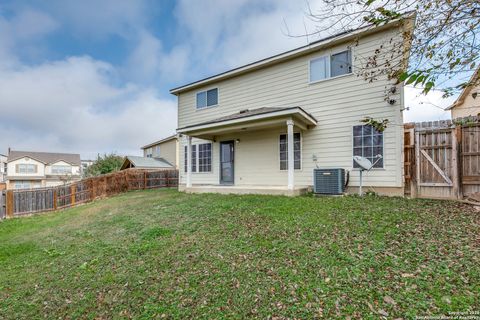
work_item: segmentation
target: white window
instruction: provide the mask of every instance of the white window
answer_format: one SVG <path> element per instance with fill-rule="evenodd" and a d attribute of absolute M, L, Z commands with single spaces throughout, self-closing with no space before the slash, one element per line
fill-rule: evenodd
<path fill-rule="evenodd" d="M 317 58 L 310 60 L 310 82 L 313 82 L 352 73 L 352 57 L 351 50 L 346 50 L 331 55 L 327 55 Z"/>
<path fill-rule="evenodd" d="M 366 158 L 374 164 L 374 168 L 383 168 L 383 132 L 378 131 L 373 127 L 369 125 L 359 125 L 353 127 L 353 156 L 361 156 Z M 353 160 L 353 168 L 360 168 L 360 166 Z M 382 156 L 380 159 L 378 155 Z"/>
<path fill-rule="evenodd" d="M 72 174 L 72 167 L 68 165 L 53 165 L 51 170 L 52 172 L 52 174 Z"/>
<path fill-rule="evenodd" d="M 199 165 L 198 163 L 199 172 L 211 172 L 211 166 L 212 144 L 210 143 L 205 143 L 203 144 L 199 144 L 198 147 L 198 159 Z"/>
<path fill-rule="evenodd" d="M 19 180 L 21 181 L 15 181 L 14 189 L 29 189 L 33 186 L 32 185 L 30 181 L 23 181 Z"/>
<path fill-rule="evenodd" d="M 33 164 L 20 164 L 16 165 L 16 172 L 19 173 L 27 174 L 32 173 L 36 173 L 37 171 L 37 165 Z"/>
<path fill-rule="evenodd" d="M 280 134 L 279 144 L 280 148 L 279 147 L 280 153 L 280 170 L 288 170 L 288 140 L 286 134 Z M 294 133 L 294 169 L 301 170 L 301 137 L 300 133 Z"/>
<path fill-rule="evenodd" d="M 153 149 L 153 156 L 156 157 L 160 157 L 160 145 L 156 146 Z"/>
<path fill-rule="evenodd" d="M 204 144 L 192 145 L 192 161 L 191 172 L 211 172 L 212 164 L 212 143 L 202 143 Z M 184 172 L 187 172 L 187 145 L 184 148 Z"/>
<path fill-rule="evenodd" d="M 202 91 L 197 93 L 196 96 L 196 109 L 200 109 L 217 105 L 218 103 L 218 88 L 214 88 L 206 91 Z"/>
<path fill-rule="evenodd" d="M 153 149 L 151 148 L 147 148 L 145 152 L 145 156 L 151 158 L 153 154 Z"/>

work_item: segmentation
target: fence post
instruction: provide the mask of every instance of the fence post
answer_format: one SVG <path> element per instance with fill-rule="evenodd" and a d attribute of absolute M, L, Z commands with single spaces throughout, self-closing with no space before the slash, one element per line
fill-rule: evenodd
<path fill-rule="evenodd" d="M 13 190 L 7 190 L 6 195 L 6 203 L 5 201 L 6 209 L 6 217 L 8 218 L 12 218 L 14 215 L 14 195 Z"/>
<path fill-rule="evenodd" d="M 56 210 L 57 210 L 57 189 L 56 187 L 53 191 L 53 209 Z"/>
<path fill-rule="evenodd" d="M 74 206 L 76 201 L 76 186 L 77 185 L 73 184 L 71 186 L 71 206 Z"/>
<path fill-rule="evenodd" d="M 144 182 L 144 186 L 143 189 L 146 189 L 147 185 L 147 176 L 146 178 L 147 174 L 145 170 L 144 175 L 144 180 L 143 178 Z"/>
<path fill-rule="evenodd" d="M 453 190 L 453 194 L 458 200 L 463 198 L 461 187 L 461 175 L 459 171 L 459 166 L 461 162 L 460 156 L 460 152 L 459 143 L 461 140 L 461 126 L 457 126 L 452 129 L 452 174 Z"/>
<path fill-rule="evenodd" d="M 415 179 L 416 189 L 415 198 L 416 196 L 417 198 L 420 193 L 421 174 L 420 169 L 421 160 L 420 159 L 420 134 L 419 132 L 415 130 L 415 163 L 416 175 Z"/>

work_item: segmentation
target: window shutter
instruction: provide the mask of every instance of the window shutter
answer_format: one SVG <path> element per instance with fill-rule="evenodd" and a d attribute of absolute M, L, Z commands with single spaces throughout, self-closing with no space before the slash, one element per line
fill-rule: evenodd
<path fill-rule="evenodd" d="M 16 173 L 19 173 L 19 164 L 17 164 L 16 163 L 15 168 Z"/>
<path fill-rule="evenodd" d="M 37 173 L 38 171 L 38 165 L 35 164 L 34 167 L 34 173 Z"/>

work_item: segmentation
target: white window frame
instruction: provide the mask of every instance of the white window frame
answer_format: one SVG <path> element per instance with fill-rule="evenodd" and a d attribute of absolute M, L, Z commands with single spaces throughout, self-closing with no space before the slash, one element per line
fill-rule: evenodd
<path fill-rule="evenodd" d="M 313 58 L 308 61 L 308 80 L 309 84 L 314 84 L 326 81 L 343 77 L 349 76 L 354 74 L 354 51 L 352 47 L 347 47 L 346 49 L 342 49 L 333 51 L 327 54 L 320 55 Z M 346 51 L 350 51 L 351 63 L 351 72 L 342 75 L 331 77 L 331 56 L 340 53 L 344 52 Z M 327 77 L 323 79 L 315 80 L 311 81 L 311 62 L 322 58 L 327 58 L 328 62 L 327 67 L 328 77 Z"/>
<path fill-rule="evenodd" d="M 202 110 L 213 108 L 219 105 L 219 91 L 220 91 L 218 87 L 213 87 L 205 90 L 197 91 L 195 94 L 195 108 L 197 111 Z M 198 94 L 203 93 L 207 94 L 206 95 L 206 104 L 208 101 L 208 91 L 214 90 L 216 89 L 217 91 L 217 104 L 208 106 L 207 104 L 205 107 L 198 107 L 197 102 L 197 98 Z"/>
<path fill-rule="evenodd" d="M 159 157 L 161 156 L 161 146 L 159 145 L 155 146 L 154 145 L 152 152 L 152 156 Z"/>
<path fill-rule="evenodd" d="M 51 169 L 51 173 L 54 174 L 63 175 L 67 174 L 71 174 L 73 173 L 72 166 L 68 165 L 52 165 Z M 55 170 L 53 169 L 59 169 L 57 168 L 62 168 L 61 172 L 54 172 Z M 68 170 L 62 170 L 65 169 L 68 168 Z"/>
<path fill-rule="evenodd" d="M 382 167 L 374 167 L 369 170 L 385 170 L 385 131 L 383 131 L 382 134 L 383 138 L 382 139 Z M 360 125 L 353 125 L 351 128 L 351 144 L 352 158 L 354 154 L 355 143 L 354 145 L 354 127 L 359 126 L 366 126 L 364 125 L 358 124 Z M 358 171 L 361 169 L 359 168 L 355 168 L 354 165 L 353 158 L 352 160 L 352 169 Z M 363 141 L 362 143 L 362 149 L 363 147 Z"/>
<path fill-rule="evenodd" d="M 212 173 L 213 169 L 213 143 L 211 142 L 203 142 L 205 143 L 200 143 L 192 144 L 192 150 L 195 145 L 195 158 L 194 160 L 192 156 L 192 166 L 195 166 L 195 171 L 192 170 L 191 173 L 199 174 Z M 210 170 L 208 171 L 200 171 L 199 150 L 199 146 L 205 144 L 209 144 L 211 145 L 210 150 L 211 150 L 210 155 Z M 187 157 L 186 152 L 187 146 L 184 146 L 184 150 L 183 152 L 184 156 L 184 160 L 183 167 L 184 173 L 186 173 L 185 166 L 186 168 Z"/>
<path fill-rule="evenodd" d="M 288 133 L 280 133 L 278 136 L 278 153 L 277 151 L 278 159 L 278 169 L 282 172 L 287 172 L 288 170 L 288 144 L 287 146 L 287 168 L 285 169 L 281 169 L 280 144 L 280 136 L 285 135 L 286 135 L 286 142 L 288 143 Z M 294 131 L 293 135 L 298 134 L 300 134 L 300 167 L 301 168 L 297 169 L 294 168 L 295 171 L 302 171 L 303 167 L 303 151 L 302 153 L 303 147 L 303 135 L 301 131 Z"/>
<path fill-rule="evenodd" d="M 151 147 L 149 148 L 147 148 L 145 152 L 145 156 L 148 158 L 151 158 L 153 155 L 153 148 Z"/>
<path fill-rule="evenodd" d="M 38 167 L 37 168 L 35 164 L 28 164 L 22 163 L 24 164 L 18 164 L 18 172 L 16 173 L 27 174 L 33 174 L 37 173 Z M 33 171 L 29 171 L 28 168 L 29 166 L 33 167 Z M 21 167 L 23 166 L 25 167 L 25 171 L 24 169 L 23 173 Z"/>
<path fill-rule="evenodd" d="M 15 189 L 23 190 L 24 189 L 32 189 L 32 185 L 31 181 L 25 180 L 16 180 L 14 184 Z"/>

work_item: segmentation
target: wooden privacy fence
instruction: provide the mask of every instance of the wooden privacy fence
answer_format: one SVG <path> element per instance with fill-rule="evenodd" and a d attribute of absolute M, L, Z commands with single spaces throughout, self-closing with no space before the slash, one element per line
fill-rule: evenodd
<path fill-rule="evenodd" d="M 55 210 L 70 207 L 100 198 L 109 196 L 132 190 L 172 187 L 178 187 L 178 170 L 169 170 L 149 171 L 133 169 L 129 169 L 97 177 L 87 178 L 77 182 L 55 187 L 24 190 L 12 190 L 0 191 L 0 219 L 5 218 Z"/>
<path fill-rule="evenodd" d="M 405 124 L 404 139 L 404 166 L 405 188 L 406 194 L 415 197 L 450 199 L 462 199 L 480 191 L 480 122 L 475 118 L 470 118 L 468 122 L 458 119 L 453 122 L 449 120 L 442 121 Z"/>

